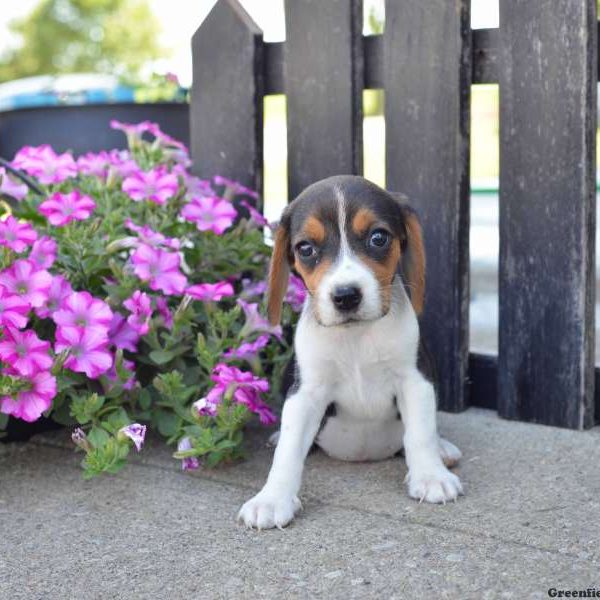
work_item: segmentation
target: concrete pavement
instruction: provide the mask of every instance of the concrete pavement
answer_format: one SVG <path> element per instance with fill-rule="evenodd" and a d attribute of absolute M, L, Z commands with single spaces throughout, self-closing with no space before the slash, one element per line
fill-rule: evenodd
<path fill-rule="evenodd" d="M 548 598 L 548 589 L 583 589 L 600 584 L 600 429 L 582 433 L 501 420 L 491 411 L 472 409 L 459 415 L 440 414 L 440 431 L 463 450 L 464 458 L 457 470 L 466 486 L 466 496 L 447 506 L 420 505 L 407 497 L 402 481 L 406 470 L 403 460 L 356 464 L 337 462 L 318 452 L 309 456 L 301 499 L 306 510 L 285 531 L 248 531 L 234 523 L 239 506 L 262 486 L 273 451 L 265 447 L 266 430 L 250 434 L 251 458 L 243 463 L 213 471 L 182 473 L 164 445 L 151 442 L 120 475 L 83 482 L 78 465 L 80 455 L 73 453 L 66 431 L 34 437 L 29 443 L 0 445 L 0 599 L 209 598 Z"/>

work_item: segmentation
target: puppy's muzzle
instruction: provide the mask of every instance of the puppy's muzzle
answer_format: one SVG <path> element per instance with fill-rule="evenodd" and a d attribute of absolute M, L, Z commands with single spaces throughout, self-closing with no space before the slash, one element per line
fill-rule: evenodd
<path fill-rule="evenodd" d="M 347 313 L 356 310 L 359 306 L 362 300 L 362 292 L 358 287 L 349 285 L 351 286 L 344 286 L 336 287 L 332 295 L 332 301 L 336 309 L 340 312 Z"/>

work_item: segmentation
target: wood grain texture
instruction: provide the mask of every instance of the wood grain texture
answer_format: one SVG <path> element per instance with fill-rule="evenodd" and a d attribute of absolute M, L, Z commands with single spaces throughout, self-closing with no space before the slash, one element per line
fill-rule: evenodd
<path fill-rule="evenodd" d="M 465 408 L 464 386 L 468 359 L 469 258 L 468 251 L 469 217 L 469 108 L 471 74 L 469 0 L 454 0 L 434 3 L 400 2 L 391 0 L 386 3 L 386 23 L 384 37 L 384 64 L 386 131 L 386 168 L 388 189 L 405 193 L 423 221 L 427 260 L 426 301 L 421 330 L 427 345 L 435 357 L 439 378 L 440 408 L 455 411 Z"/>
<path fill-rule="evenodd" d="M 362 170 L 362 100 L 363 77 L 362 20 L 362 0 L 286 0 L 285 9 L 287 38 L 284 51 L 285 65 L 285 83 L 287 98 L 289 198 L 293 199 L 308 185 L 320 179 L 337 174 L 359 174 Z"/>
<path fill-rule="evenodd" d="M 263 152 L 263 112 L 264 68 L 262 32 L 256 25 L 236 0 L 219 0 L 192 38 L 193 76 L 190 111 L 191 131 L 191 149 L 194 173 L 205 178 L 219 174 L 236 180 L 260 193 L 262 188 Z"/>
<path fill-rule="evenodd" d="M 501 7 L 501 90 L 499 323 L 499 413 L 504 417 L 580 429 L 593 423 L 594 358 L 595 168 L 596 97 L 596 0 L 503 0 Z"/>

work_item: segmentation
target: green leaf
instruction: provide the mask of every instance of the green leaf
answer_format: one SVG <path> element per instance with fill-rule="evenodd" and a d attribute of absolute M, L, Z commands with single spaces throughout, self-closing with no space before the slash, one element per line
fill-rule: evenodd
<path fill-rule="evenodd" d="M 159 410 L 155 412 L 154 419 L 154 424 L 158 429 L 160 434 L 166 437 L 175 435 L 179 427 L 179 417 L 172 412 L 164 410 Z"/>
<path fill-rule="evenodd" d="M 149 355 L 152 361 L 156 364 L 160 366 L 166 364 L 172 360 L 177 356 L 176 352 L 172 350 L 153 350 Z"/>
<path fill-rule="evenodd" d="M 147 410 L 151 408 L 152 402 L 152 397 L 150 393 L 147 388 L 143 388 L 139 393 L 138 402 L 142 410 Z"/>
<path fill-rule="evenodd" d="M 110 435 L 106 431 L 100 427 L 94 426 L 87 435 L 87 438 L 91 445 L 96 449 L 104 447 L 110 439 Z"/>

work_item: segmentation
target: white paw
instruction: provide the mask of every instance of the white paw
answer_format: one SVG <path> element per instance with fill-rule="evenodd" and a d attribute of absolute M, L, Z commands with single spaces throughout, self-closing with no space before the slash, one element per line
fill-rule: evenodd
<path fill-rule="evenodd" d="M 425 501 L 431 503 L 445 503 L 448 501 L 455 501 L 459 495 L 463 495 L 463 489 L 460 480 L 457 476 L 446 469 L 443 465 L 426 468 L 414 468 L 410 470 L 407 476 L 409 496 L 418 500 L 421 502 Z"/>
<path fill-rule="evenodd" d="M 440 455 L 444 464 L 448 467 L 452 467 L 456 465 L 462 457 L 461 451 L 453 444 L 447 440 L 440 437 L 439 442 Z"/>
<path fill-rule="evenodd" d="M 262 491 L 244 504 L 238 513 L 237 520 L 250 528 L 265 529 L 276 527 L 281 529 L 291 522 L 296 512 L 302 508 L 300 501 L 296 496 L 287 496 L 265 492 Z"/>

